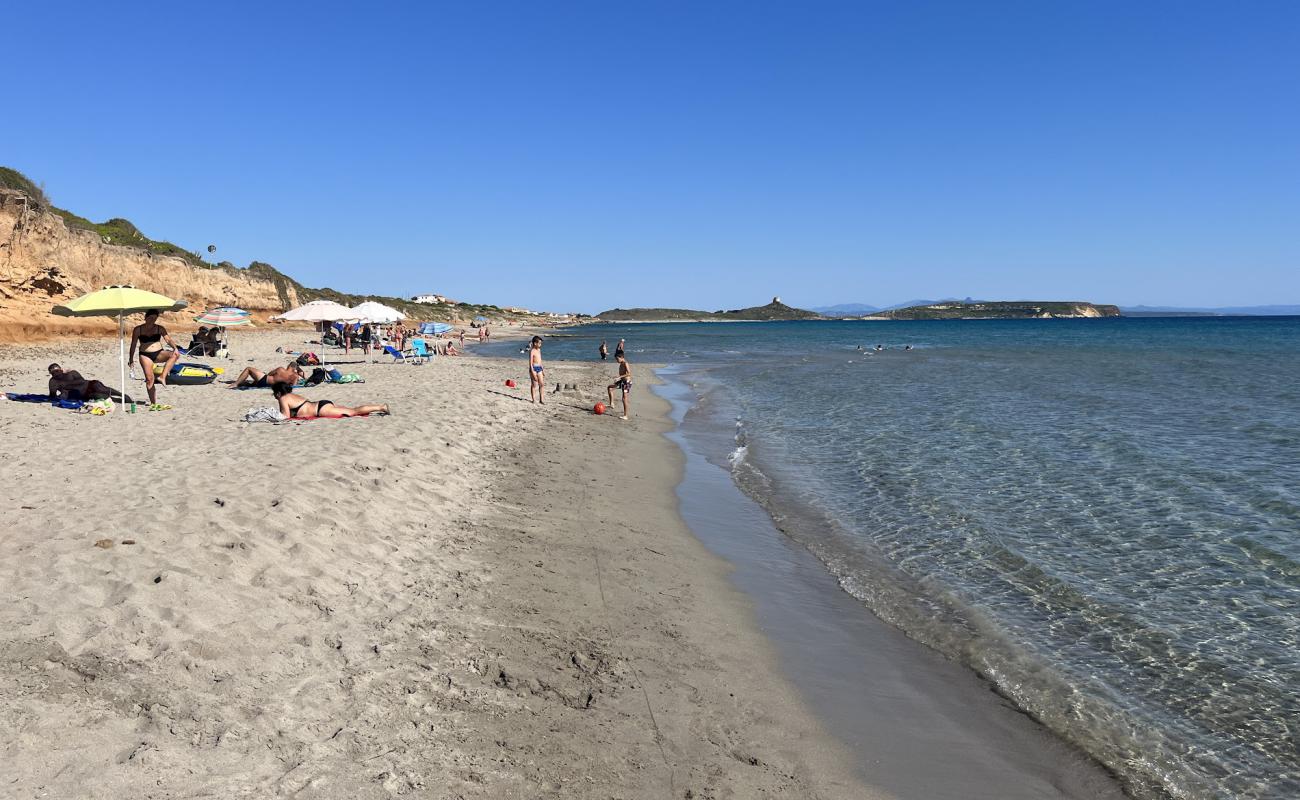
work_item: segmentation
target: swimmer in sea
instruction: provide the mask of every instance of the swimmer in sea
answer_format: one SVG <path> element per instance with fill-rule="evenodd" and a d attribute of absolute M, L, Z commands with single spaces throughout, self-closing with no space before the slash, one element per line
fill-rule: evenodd
<path fill-rule="evenodd" d="M 530 392 L 530 400 L 535 403 L 544 404 L 545 385 L 544 380 L 544 370 L 541 353 L 542 340 L 541 336 L 534 336 L 531 341 L 529 354 Z"/>

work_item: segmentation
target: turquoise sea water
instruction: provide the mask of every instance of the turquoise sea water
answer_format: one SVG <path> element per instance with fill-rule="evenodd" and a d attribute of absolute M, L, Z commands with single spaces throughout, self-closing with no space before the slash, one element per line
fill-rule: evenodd
<path fill-rule="evenodd" d="M 697 397 L 697 430 L 725 431 L 733 475 L 790 536 L 809 547 L 868 609 L 923 643 L 972 666 L 1024 709 L 1115 771 L 1137 797 L 1218 798 L 1300 798 L 1300 317 L 1011 321 L 682 324 L 586 327 L 547 342 L 548 357 L 592 359 L 600 340 L 626 338 L 631 361 L 673 365 L 665 374 L 691 386 Z"/>

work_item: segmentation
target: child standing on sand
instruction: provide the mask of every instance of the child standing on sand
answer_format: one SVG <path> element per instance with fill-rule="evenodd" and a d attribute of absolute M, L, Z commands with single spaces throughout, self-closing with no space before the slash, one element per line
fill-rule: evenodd
<path fill-rule="evenodd" d="M 613 401 L 613 392 L 615 388 L 620 388 L 622 392 L 623 414 L 620 419 L 627 421 L 629 412 L 629 398 L 632 385 L 632 373 L 623 352 L 616 352 L 616 359 L 619 365 L 619 373 L 618 380 L 607 387 L 609 404 L 612 408 Z"/>
<path fill-rule="evenodd" d="M 544 377 L 544 369 L 541 355 L 542 337 L 534 336 L 531 341 L 531 345 L 529 353 L 530 379 L 530 400 L 544 404 L 544 394 L 545 390 Z M 536 397 L 533 395 L 536 390 Z"/>

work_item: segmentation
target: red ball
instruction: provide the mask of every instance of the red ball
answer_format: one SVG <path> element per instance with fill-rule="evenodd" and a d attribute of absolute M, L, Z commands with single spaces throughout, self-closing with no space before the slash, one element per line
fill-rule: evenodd
<path fill-rule="evenodd" d="M 593 406 L 593 412 L 598 415 L 602 415 L 606 412 L 606 407 L 604 403 L 598 402 Z"/>
<path fill-rule="evenodd" d="M 510 388 L 516 388 L 516 382 L 512 379 L 508 379 L 505 381 L 505 385 Z"/>

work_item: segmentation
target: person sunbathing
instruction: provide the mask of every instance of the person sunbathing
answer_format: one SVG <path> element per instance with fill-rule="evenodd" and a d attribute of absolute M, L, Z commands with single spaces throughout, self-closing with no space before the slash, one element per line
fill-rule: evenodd
<path fill-rule="evenodd" d="M 291 386 L 284 382 L 276 382 L 271 387 L 277 400 L 281 414 L 288 418 L 308 419 L 313 418 L 339 418 L 391 413 L 388 404 L 366 404 L 353 408 L 339 405 L 327 400 L 312 401 L 293 392 Z"/>
<path fill-rule="evenodd" d="M 50 377 L 48 394 L 52 400 L 84 401 L 106 399 L 129 403 L 134 402 L 129 396 L 125 396 L 97 380 L 88 380 L 83 378 L 80 373 L 74 370 L 64 370 L 58 363 L 51 363 L 48 368 Z"/>
<path fill-rule="evenodd" d="M 291 385 L 296 383 L 304 378 L 304 373 L 301 367 L 295 361 L 289 363 L 285 366 L 272 369 L 268 372 L 264 372 L 253 367 L 246 367 L 230 387 L 231 389 L 250 388 L 269 388 L 275 383 L 283 382 Z"/>

